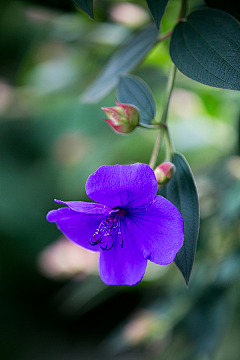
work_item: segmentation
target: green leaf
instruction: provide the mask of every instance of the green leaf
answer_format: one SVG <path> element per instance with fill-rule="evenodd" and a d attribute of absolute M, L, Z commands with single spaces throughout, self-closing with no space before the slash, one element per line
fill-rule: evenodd
<path fill-rule="evenodd" d="M 100 101 L 103 97 L 107 95 L 110 91 L 116 87 L 118 82 L 119 76 L 127 73 L 134 69 L 137 65 L 148 53 L 153 47 L 155 45 L 158 34 L 157 28 L 150 26 L 141 31 L 132 37 L 125 46 L 124 46 L 117 51 L 108 62 L 103 70 L 98 77 L 82 95 L 81 98 L 81 101 L 91 103 Z"/>
<path fill-rule="evenodd" d="M 190 276 L 194 260 L 198 236 L 199 230 L 199 206 L 197 189 L 193 175 L 185 157 L 179 153 L 175 153 L 172 161 L 176 168 L 175 174 L 167 186 L 157 193 L 165 197 L 177 207 L 183 218 L 184 222 L 184 234 L 185 236 L 183 246 L 178 252 L 174 260 L 185 280 L 188 286 Z"/>
<path fill-rule="evenodd" d="M 161 20 L 163 16 L 168 0 L 146 0 L 150 11 L 152 15 L 155 22 L 157 28 L 159 29 Z"/>
<path fill-rule="evenodd" d="M 225 11 L 229 13 L 239 20 L 240 22 L 240 4 L 239 0 L 205 0 L 205 2 L 208 7 L 217 9 Z"/>
<path fill-rule="evenodd" d="M 93 0 L 73 0 L 74 3 L 91 18 L 94 20 L 93 7 Z"/>
<path fill-rule="evenodd" d="M 194 80 L 207 85 L 220 88 L 236 90 L 240 90 L 240 25 L 238 21 L 229 14 L 220 10 L 212 9 L 203 9 L 194 12 L 188 17 L 186 22 L 179 23 L 174 30 L 171 41 L 170 48 L 170 53 L 172 60 L 178 69 L 184 74 Z"/>
<path fill-rule="evenodd" d="M 131 104 L 136 106 L 140 112 L 141 117 L 140 121 L 140 125 L 147 127 L 152 126 L 152 120 L 154 119 L 156 112 L 155 102 L 151 91 L 147 84 L 142 80 L 136 76 L 130 75 L 124 75 L 126 76 L 121 76 L 119 81 L 118 88 L 118 98 L 119 102 L 126 104 Z"/>

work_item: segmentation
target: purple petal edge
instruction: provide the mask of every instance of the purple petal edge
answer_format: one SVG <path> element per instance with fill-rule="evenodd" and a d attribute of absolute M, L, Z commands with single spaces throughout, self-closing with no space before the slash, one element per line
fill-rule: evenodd
<path fill-rule="evenodd" d="M 93 214 L 108 215 L 114 211 L 112 210 L 106 206 L 96 203 L 92 203 L 80 201 L 64 201 L 55 199 L 54 201 L 57 203 L 66 205 L 71 209 L 76 212 L 84 214 Z"/>
<path fill-rule="evenodd" d="M 105 215 L 99 214 L 91 214 L 79 213 L 73 210 L 68 207 L 64 207 L 57 210 L 51 210 L 47 215 L 47 220 L 50 222 L 55 222 L 59 230 L 70 240 L 79 245 L 92 251 L 99 251 L 99 246 L 94 246 L 90 244 L 90 240 L 93 235 L 101 222 L 105 217 Z"/>
<path fill-rule="evenodd" d="M 132 241 L 135 241 L 139 249 L 145 258 L 147 258 L 151 261 L 160 265 L 167 265 L 173 261 L 177 253 L 183 244 L 184 238 L 183 227 L 184 225 L 182 217 L 177 208 L 170 202 L 166 199 L 158 195 L 157 195 L 151 205 L 146 209 L 134 209 L 126 218 L 124 222 L 124 226 L 127 232 L 131 234 Z"/>
<path fill-rule="evenodd" d="M 157 183 L 155 175 L 152 169 L 146 164 L 137 163 L 130 165 L 105 165 L 100 167 L 92 174 L 88 177 L 85 188 L 87 195 L 96 202 L 103 204 L 110 208 L 114 208 L 118 207 L 122 208 L 127 207 L 132 208 L 136 208 L 149 205 L 153 200 L 157 191 Z"/>

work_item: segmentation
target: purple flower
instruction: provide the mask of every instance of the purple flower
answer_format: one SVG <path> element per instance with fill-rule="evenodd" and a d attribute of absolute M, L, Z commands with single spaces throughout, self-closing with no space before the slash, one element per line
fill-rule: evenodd
<path fill-rule="evenodd" d="M 90 250 L 100 252 L 99 271 L 102 281 L 109 285 L 133 285 L 138 283 L 144 275 L 148 260 L 161 265 L 166 265 L 173 261 L 184 240 L 183 227 L 183 219 L 175 206 L 163 197 L 156 195 L 157 189 L 157 182 L 153 171 L 147 164 L 135 164 L 131 165 L 112 165 L 102 166 L 94 173 L 90 175 L 86 183 L 86 192 L 89 197 L 99 203 L 90 203 L 78 201 L 72 201 L 66 202 L 54 200 L 59 203 L 67 205 L 67 207 L 50 211 L 47 215 L 47 221 L 56 222 L 58 227 L 67 238 L 79 245 Z"/>

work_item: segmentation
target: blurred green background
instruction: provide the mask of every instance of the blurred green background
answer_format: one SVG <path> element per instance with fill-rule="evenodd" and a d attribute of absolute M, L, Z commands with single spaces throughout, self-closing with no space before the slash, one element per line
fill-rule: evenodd
<path fill-rule="evenodd" d="M 240 356 L 239 334 L 240 330 L 240 223 L 240 200 L 239 93 L 211 88 L 197 83 L 179 74 L 171 102 L 169 125 L 176 149 L 184 154 L 192 167 L 199 191 L 201 208 L 201 227 L 196 257 L 188 290 L 175 264 L 161 266 L 149 265 L 143 281 L 135 287 L 108 287 L 101 282 L 97 269 L 97 259 L 64 239 L 54 225 L 45 220 L 46 213 L 56 206 L 52 199 L 75 200 L 87 200 L 84 188 L 87 177 L 103 164 L 142 162 L 148 163 L 157 132 L 138 129 L 130 136 L 120 136 L 114 133 L 103 120 L 104 114 L 100 107 L 113 105 L 116 94 L 112 93 L 97 105 L 80 104 L 79 96 L 94 79 L 116 48 L 142 25 L 152 21 L 145 3 L 139 0 L 132 3 L 100 0 L 94 3 L 95 23 L 67 0 L 15 1 L 1 0 L 0 7 L 0 213 L 0 306 L 0 322 L 1 326 L 0 355 L 2 360 L 26 360 L 129 359 L 238 360 Z M 152 90 L 157 104 L 157 116 L 160 116 L 170 61 L 167 42 L 157 46 L 134 72 L 145 80 Z M 179 0 L 173 0 L 169 2 L 162 26 L 164 32 L 174 25 L 179 9 Z M 202 5 L 201 1 L 196 1 L 194 6 Z"/>

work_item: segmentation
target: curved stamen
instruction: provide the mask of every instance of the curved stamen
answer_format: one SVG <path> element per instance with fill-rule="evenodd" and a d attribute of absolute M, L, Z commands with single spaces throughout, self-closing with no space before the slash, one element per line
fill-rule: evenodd
<path fill-rule="evenodd" d="M 114 240 L 112 236 L 113 235 L 108 234 L 110 235 L 106 238 L 108 239 L 110 236 L 112 240 L 112 244 L 108 249 L 108 240 L 106 246 L 104 249 L 100 244 L 100 248 L 105 251 L 106 250 L 107 251 L 111 250 L 114 244 Z"/>
<path fill-rule="evenodd" d="M 102 250 L 104 251 L 108 251 L 112 249 L 114 245 L 114 238 L 113 233 L 114 229 L 118 229 L 117 235 L 115 236 L 115 240 L 119 235 L 121 239 L 121 248 L 123 248 L 123 239 L 120 227 L 120 221 L 119 217 L 121 213 L 122 215 L 122 210 L 119 210 L 119 211 L 112 214 L 101 222 L 99 226 L 93 235 L 93 239 L 92 236 L 88 242 L 88 243 L 93 246 L 99 245 Z M 106 243 L 106 246 L 101 246 Z M 110 244 L 109 242 L 110 238 L 111 240 Z"/>
<path fill-rule="evenodd" d="M 101 232 L 100 234 L 96 232 L 93 236 L 94 239 L 96 243 L 100 244 L 101 242 L 102 244 L 102 240 L 103 238 Z"/>

